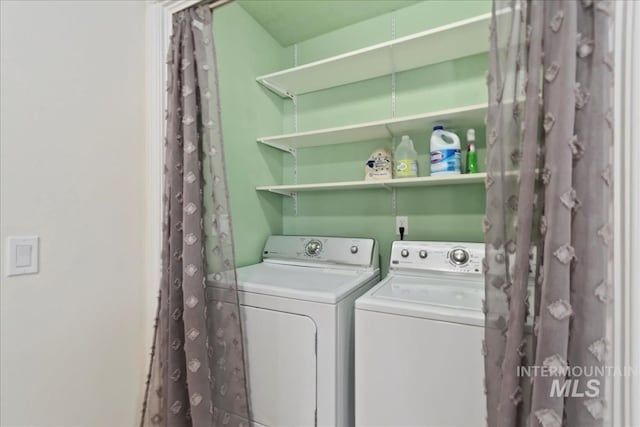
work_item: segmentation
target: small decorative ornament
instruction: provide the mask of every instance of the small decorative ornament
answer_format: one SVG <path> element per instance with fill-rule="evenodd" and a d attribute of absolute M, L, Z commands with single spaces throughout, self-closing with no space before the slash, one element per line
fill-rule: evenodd
<path fill-rule="evenodd" d="M 578 160 L 578 159 L 582 158 L 585 150 L 584 146 L 578 139 L 577 135 L 573 135 L 573 136 L 570 140 L 569 144 L 572 154 L 574 160 Z"/>
<path fill-rule="evenodd" d="M 600 338 L 591 344 L 588 349 L 599 362 L 603 362 L 605 359 L 608 352 L 608 343 L 604 338 Z"/>
<path fill-rule="evenodd" d="M 200 333 L 197 329 L 193 328 L 192 328 L 187 332 L 187 336 L 190 340 L 194 341 L 200 334 Z"/>
<path fill-rule="evenodd" d="M 564 13 L 563 10 L 558 10 L 554 16 L 552 18 L 549 25 L 553 32 L 558 32 L 560 29 L 562 25 L 564 17 Z"/>
<path fill-rule="evenodd" d="M 609 286 L 607 282 L 606 281 L 602 281 L 594 290 L 594 295 L 602 302 L 608 302 L 609 298 Z"/>
<path fill-rule="evenodd" d="M 187 299 L 186 304 L 189 308 L 193 308 L 197 305 L 199 301 L 198 298 L 192 295 Z"/>
<path fill-rule="evenodd" d="M 602 419 L 605 411 L 606 406 L 604 401 L 600 399 L 591 399 L 583 402 L 587 410 L 593 418 L 597 420 Z"/>
<path fill-rule="evenodd" d="M 540 424 L 544 427 L 561 427 L 562 423 L 561 417 L 552 409 L 541 409 L 534 413 Z"/>
<path fill-rule="evenodd" d="M 182 96 L 185 98 L 193 94 L 193 90 L 190 86 L 186 85 L 183 85 L 182 90 Z"/>
<path fill-rule="evenodd" d="M 185 272 L 188 276 L 193 277 L 198 270 L 198 268 L 193 264 L 189 264 L 185 269 Z"/>
<path fill-rule="evenodd" d="M 182 407 L 182 403 L 181 402 L 176 400 L 170 407 L 170 409 L 173 414 L 177 414 L 181 411 Z"/>
<path fill-rule="evenodd" d="M 196 151 L 197 147 L 196 146 L 193 142 L 189 141 L 188 140 L 184 146 L 184 151 L 189 154 L 190 154 Z"/>
<path fill-rule="evenodd" d="M 557 249 L 553 254 L 562 264 L 566 265 L 570 263 L 575 257 L 575 250 L 572 246 L 568 244 L 564 244 Z"/>
<path fill-rule="evenodd" d="M 543 366 L 547 368 L 552 376 L 561 376 L 565 373 L 568 366 L 566 361 L 560 354 L 555 354 L 546 358 L 545 358 L 543 362 Z"/>
<path fill-rule="evenodd" d="M 581 84 L 577 81 L 574 88 L 575 100 L 576 108 L 581 109 L 590 101 L 591 95 L 589 91 L 583 88 Z"/>
<path fill-rule="evenodd" d="M 547 112 L 544 118 L 543 125 L 544 131 L 548 134 L 551 130 L 553 127 L 555 123 L 555 117 L 551 112 Z"/>
<path fill-rule="evenodd" d="M 392 171 L 391 167 L 392 161 L 392 156 L 390 151 L 385 148 L 378 148 L 370 155 L 365 167 L 365 181 L 381 180 L 392 179 Z"/>
<path fill-rule="evenodd" d="M 190 215 L 196 212 L 197 210 L 197 208 L 195 204 L 191 202 L 187 204 L 184 209 L 185 212 Z"/>
<path fill-rule="evenodd" d="M 544 77 L 546 81 L 550 83 L 551 82 L 556 78 L 560 69 L 560 67 L 558 63 L 557 62 L 553 62 L 546 70 L 544 74 Z"/>
<path fill-rule="evenodd" d="M 193 393 L 190 399 L 190 401 L 191 405 L 196 406 L 197 406 L 202 402 L 203 398 L 200 393 L 195 392 L 197 393 Z"/>
<path fill-rule="evenodd" d="M 510 399 L 515 406 L 517 406 L 522 400 L 522 390 L 520 386 L 517 386 L 515 390 L 511 393 L 510 398 Z"/>
<path fill-rule="evenodd" d="M 548 306 L 547 308 L 550 313 L 554 318 L 558 320 L 562 320 L 572 315 L 573 311 L 569 303 L 561 299 L 559 299 Z"/>
<path fill-rule="evenodd" d="M 181 375 L 181 371 L 179 369 L 175 369 L 169 377 L 172 381 L 176 382 L 180 379 Z"/>

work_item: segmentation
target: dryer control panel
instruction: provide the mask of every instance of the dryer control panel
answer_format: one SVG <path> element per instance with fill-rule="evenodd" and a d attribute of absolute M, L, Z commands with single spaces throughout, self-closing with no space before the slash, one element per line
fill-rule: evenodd
<path fill-rule="evenodd" d="M 280 261 L 325 263 L 333 265 L 339 264 L 348 266 L 379 267 L 377 244 L 374 239 L 315 236 L 269 236 L 263 252 L 263 260 L 271 259 Z"/>

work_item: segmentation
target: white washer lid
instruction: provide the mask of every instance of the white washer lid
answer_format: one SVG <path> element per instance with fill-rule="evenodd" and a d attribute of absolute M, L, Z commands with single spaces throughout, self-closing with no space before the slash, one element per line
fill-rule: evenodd
<path fill-rule="evenodd" d="M 484 296 L 484 286 L 482 281 L 454 277 L 447 275 L 438 275 L 409 276 L 403 275 L 390 275 L 380 283 L 356 301 L 356 309 L 362 309 L 400 315 L 481 326 L 485 323 L 482 311 L 482 300 Z"/>
<path fill-rule="evenodd" d="M 356 289 L 366 283 L 375 276 L 376 272 L 372 269 L 336 269 L 320 267 L 309 267 L 268 263 L 264 263 L 238 268 L 237 273 L 238 288 L 242 291 L 295 299 L 335 304 Z"/>

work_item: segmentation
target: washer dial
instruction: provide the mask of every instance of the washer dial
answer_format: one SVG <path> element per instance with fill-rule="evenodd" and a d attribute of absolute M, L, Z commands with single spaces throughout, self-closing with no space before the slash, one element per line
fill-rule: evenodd
<path fill-rule="evenodd" d="M 467 250 L 461 248 L 458 248 L 454 249 L 450 252 L 449 257 L 452 262 L 457 265 L 462 265 L 467 263 L 469 259 L 469 254 Z"/>
<path fill-rule="evenodd" d="M 315 256 L 319 255 L 322 249 L 322 243 L 318 240 L 311 240 L 305 244 L 305 254 L 309 256 Z"/>

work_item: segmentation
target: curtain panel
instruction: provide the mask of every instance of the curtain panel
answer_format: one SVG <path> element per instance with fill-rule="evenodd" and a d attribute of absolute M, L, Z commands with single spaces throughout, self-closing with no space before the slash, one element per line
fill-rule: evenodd
<path fill-rule="evenodd" d="M 168 71 L 164 182 L 164 204 L 162 270 L 155 333 L 141 426 L 249 426 L 249 409 L 245 365 L 244 344 L 236 280 L 232 228 L 225 168 L 217 73 L 211 11 L 205 5 L 182 11 L 173 15 L 173 29 L 167 63 Z"/>
<path fill-rule="evenodd" d="M 494 1 L 492 24 L 490 30 L 490 67 L 487 77 L 490 104 L 487 119 L 487 159 L 485 237 L 485 339 L 484 344 L 488 425 L 492 427 L 525 426 L 602 426 L 607 406 L 602 369 L 608 361 L 607 325 L 610 313 L 611 290 L 609 266 L 611 255 L 610 211 L 612 192 L 610 154 L 612 147 L 612 63 L 609 36 L 613 8 L 609 1 L 588 0 L 576 1 Z M 589 379 L 598 382 L 597 393 L 587 387 Z"/>

